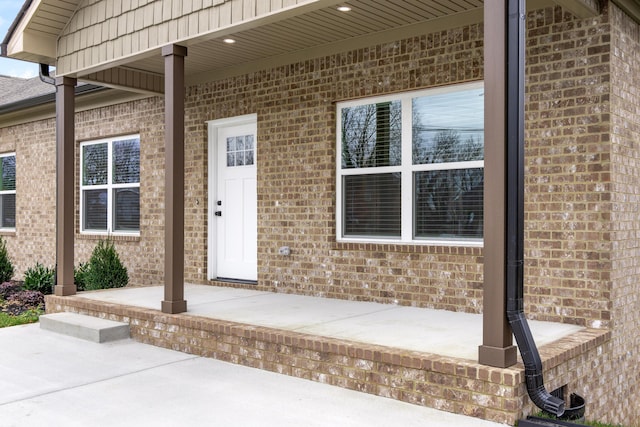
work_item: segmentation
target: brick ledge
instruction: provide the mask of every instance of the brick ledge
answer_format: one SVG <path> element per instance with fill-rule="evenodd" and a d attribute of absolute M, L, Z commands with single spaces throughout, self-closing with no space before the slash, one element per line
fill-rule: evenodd
<path fill-rule="evenodd" d="M 50 295 L 46 297 L 47 313 L 70 311 L 130 323 L 132 338 L 145 343 L 325 383 L 420 405 L 513 425 L 531 407 L 524 386 L 524 368 L 521 362 L 512 367 L 503 369 L 481 365 L 474 361 L 421 352 L 407 350 L 209 318 L 190 314 L 165 314 L 158 310 L 87 299 L 76 296 L 61 297 Z M 609 330 L 586 329 L 544 346 L 540 350 L 545 375 L 553 369 L 587 353 L 594 353 L 598 347 L 612 338 Z M 552 383 L 562 379 L 552 379 Z"/>

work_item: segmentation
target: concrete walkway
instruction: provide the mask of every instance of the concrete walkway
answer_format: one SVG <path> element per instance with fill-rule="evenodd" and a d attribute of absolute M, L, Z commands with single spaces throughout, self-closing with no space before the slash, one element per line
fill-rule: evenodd
<path fill-rule="evenodd" d="M 478 347 L 482 342 L 482 315 L 357 301 L 351 301 L 211 286 L 186 284 L 185 297 L 189 314 L 242 323 L 373 344 L 477 361 Z M 129 287 L 124 288 L 82 293 L 77 295 L 89 299 L 148 308 L 159 310 L 164 291 L 162 287 Z M 573 325 L 548 322 L 529 321 L 532 333 L 539 347 L 574 333 L 584 328 Z"/>
<path fill-rule="evenodd" d="M 368 426 L 442 426 L 491 427 L 499 424 L 440 411 L 255 369 L 244 367 L 124 340 L 103 344 L 89 342 L 40 329 L 38 324 L 0 329 L 0 425 L 4 427 L 18 426 L 47 427 L 66 426 L 268 426 Z"/>

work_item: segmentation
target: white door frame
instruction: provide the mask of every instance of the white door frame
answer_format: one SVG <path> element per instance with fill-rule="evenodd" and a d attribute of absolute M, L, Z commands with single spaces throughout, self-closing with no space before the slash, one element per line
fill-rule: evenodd
<path fill-rule="evenodd" d="M 217 277 L 217 233 L 216 228 L 215 213 L 217 209 L 216 202 L 218 200 L 217 185 L 218 172 L 216 168 L 217 160 L 218 129 L 223 127 L 253 123 L 257 123 L 257 114 L 249 114 L 229 118 L 207 121 L 208 131 L 208 209 L 207 216 L 208 220 L 207 225 L 208 230 L 207 249 L 207 280 L 215 280 Z M 255 140 L 257 148 L 257 134 Z M 257 166 L 257 154 L 255 158 Z"/>

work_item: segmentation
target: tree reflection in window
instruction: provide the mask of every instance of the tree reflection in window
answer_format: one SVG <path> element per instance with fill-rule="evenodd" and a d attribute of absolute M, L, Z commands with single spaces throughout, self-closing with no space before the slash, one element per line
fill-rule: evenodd
<path fill-rule="evenodd" d="M 81 219 L 82 231 L 109 233 L 114 232 L 138 232 L 140 227 L 140 138 L 136 135 L 85 143 L 81 145 L 82 160 L 81 193 Z"/>
<path fill-rule="evenodd" d="M 479 240 L 483 236 L 484 90 L 481 83 L 472 83 L 377 98 L 381 101 L 349 101 L 338 107 L 340 122 L 339 149 L 341 159 L 338 172 L 339 213 L 341 220 L 337 227 L 341 237 L 388 238 L 404 241 L 427 239 L 442 240 L 466 239 Z M 403 124 L 404 119 L 412 122 Z"/>
<path fill-rule="evenodd" d="M 391 166 L 399 165 L 401 161 L 401 111 L 400 102 L 396 101 L 342 108 L 342 168 L 361 168 Z"/>

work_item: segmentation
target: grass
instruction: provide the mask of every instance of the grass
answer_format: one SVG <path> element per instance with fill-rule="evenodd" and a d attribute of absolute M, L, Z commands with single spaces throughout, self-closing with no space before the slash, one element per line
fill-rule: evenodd
<path fill-rule="evenodd" d="M 16 316 L 11 315 L 7 313 L 0 312 L 0 328 L 8 327 L 13 326 L 37 322 L 40 315 L 44 312 L 41 310 L 28 310 L 21 314 Z"/>

